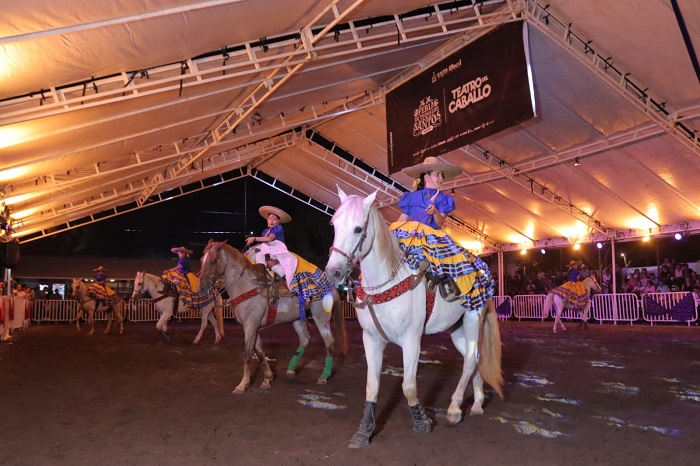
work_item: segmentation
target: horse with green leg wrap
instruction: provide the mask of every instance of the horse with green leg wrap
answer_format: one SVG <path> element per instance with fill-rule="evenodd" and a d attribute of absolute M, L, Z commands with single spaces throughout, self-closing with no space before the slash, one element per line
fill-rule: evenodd
<path fill-rule="evenodd" d="M 279 296 L 274 306 L 260 291 L 253 265 L 244 254 L 224 242 L 214 242 L 210 241 L 202 254 L 199 289 L 204 290 L 210 287 L 215 278 L 221 277 L 233 305 L 236 320 L 243 326 L 245 339 L 244 362 L 244 372 L 240 383 L 232 392 L 236 394 L 244 393 L 250 383 L 251 375 L 250 364 L 255 354 L 263 369 L 264 378 L 260 388 L 264 390 L 270 388 L 273 375 L 264 352 L 259 330 L 266 326 L 281 323 L 291 322 L 299 337 L 299 346 L 289 362 L 286 374 L 289 379 L 295 377 L 297 367 L 310 340 L 307 321 L 304 313 L 299 313 L 300 306 L 308 306 L 308 312 L 318 328 L 326 348 L 326 357 L 323 371 L 316 383 L 325 384 L 332 375 L 333 357 L 337 345 L 330 325 L 334 322 L 341 354 L 347 354 L 347 338 L 342 310 L 337 289 L 332 286 L 318 299 L 305 300 L 297 296 Z"/>

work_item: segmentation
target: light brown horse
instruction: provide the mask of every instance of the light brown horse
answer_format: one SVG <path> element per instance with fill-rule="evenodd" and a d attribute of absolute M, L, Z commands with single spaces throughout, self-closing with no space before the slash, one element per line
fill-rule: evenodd
<path fill-rule="evenodd" d="M 110 332 L 115 316 L 119 326 L 119 333 L 123 335 L 123 323 L 126 312 L 126 304 L 124 300 L 120 300 L 111 307 L 104 304 L 98 304 L 98 300 L 89 293 L 89 286 L 80 279 L 72 279 L 72 286 L 71 297 L 79 302 L 80 308 L 76 317 L 76 327 L 80 332 L 80 321 L 85 313 L 88 317 L 88 323 L 90 327 L 89 335 L 93 335 L 94 331 L 94 315 L 96 311 L 105 311 L 108 318 L 107 326 L 104 332 L 106 334 Z"/>
<path fill-rule="evenodd" d="M 270 388 L 273 374 L 265 355 L 259 330 L 268 325 L 291 322 L 299 337 L 299 346 L 287 367 L 287 377 L 291 378 L 296 375 L 295 369 L 310 339 L 306 320 L 300 319 L 299 300 L 296 295 L 279 297 L 277 305 L 271 307 L 269 299 L 260 293 L 260 288 L 253 281 L 256 277 L 253 264 L 246 258 L 244 254 L 225 243 L 210 241 L 202 254 L 199 288 L 200 293 L 209 288 L 215 277 L 222 277 L 225 288 L 234 306 L 235 318 L 243 326 L 245 343 L 243 377 L 232 393 L 241 395 L 250 384 L 251 376 L 250 364 L 254 354 L 260 362 L 263 370 L 264 378 L 260 388 L 265 390 Z M 336 287 L 330 287 L 331 291 L 321 299 L 313 299 L 310 304 L 310 312 L 318 328 L 326 348 L 326 356 L 323 373 L 316 382 L 324 385 L 331 376 L 335 341 L 331 327 L 331 319 L 334 320 L 342 355 L 347 354 L 347 338 L 339 296 Z"/>

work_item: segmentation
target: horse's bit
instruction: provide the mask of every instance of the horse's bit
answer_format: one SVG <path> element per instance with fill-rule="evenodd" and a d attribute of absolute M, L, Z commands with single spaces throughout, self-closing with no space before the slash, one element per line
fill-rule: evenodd
<path fill-rule="evenodd" d="M 346 266 L 348 270 L 348 276 L 352 269 L 357 258 L 356 255 L 357 252 L 361 247 L 367 237 L 367 230 L 369 219 L 369 214 L 368 214 L 363 226 L 362 230 L 362 234 L 358 242 L 349 254 L 338 248 L 332 245 L 329 250 L 329 255 L 335 251 L 346 259 Z"/>
<path fill-rule="evenodd" d="M 346 258 L 346 265 L 348 272 L 348 277 L 353 268 L 355 260 L 357 259 L 356 254 L 363 244 L 367 237 L 367 229 L 369 221 L 369 212 L 364 222 L 362 234 L 358 242 L 349 255 L 335 246 L 331 246 L 329 250 L 329 255 L 334 251 Z M 372 291 L 383 287 L 395 279 L 396 275 L 403 264 L 404 263 L 400 261 L 390 275 L 386 281 L 375 286 L 369 286 L 363 287 L 365 291 Z"/>

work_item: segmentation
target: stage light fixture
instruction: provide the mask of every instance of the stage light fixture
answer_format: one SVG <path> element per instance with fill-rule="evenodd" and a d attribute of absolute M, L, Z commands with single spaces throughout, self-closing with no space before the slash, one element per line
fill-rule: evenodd
<path fill-rule="evenodd" d="M 674 236 L 675 239 L 677 240 L 681 240 L 682 238 L 682 234 L 680 233 L 676 233 Z"/>
<path fill-rule="evenodd" d="M 573 165 L 576 167 L 580 166 L 581 164 L 579 160 L 579 157 L 576 157 Z"/>
<path fill-rule="evenodd" d="M 602 249 L 603 245 L 601 242 L 598 242 L 596 245 L 598 249 Z"/>

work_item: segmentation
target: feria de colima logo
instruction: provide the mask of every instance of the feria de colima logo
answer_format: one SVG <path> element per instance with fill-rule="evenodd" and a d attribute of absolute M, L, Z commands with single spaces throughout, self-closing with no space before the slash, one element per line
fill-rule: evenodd
<path fill-rule="evenodd" d="M 413 136 L 416 137 L 430 133 L 433 130 L 442 123 L 442 117 L 439 108 L 439 103 L 438 99 L 434 99 L 429 96 L 427 96 L 420 101 L 419 105 L 413 112 L 414 119 L 413 130 Z"/>

